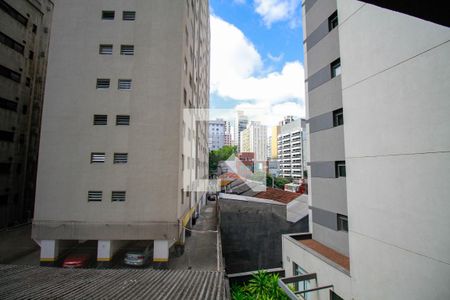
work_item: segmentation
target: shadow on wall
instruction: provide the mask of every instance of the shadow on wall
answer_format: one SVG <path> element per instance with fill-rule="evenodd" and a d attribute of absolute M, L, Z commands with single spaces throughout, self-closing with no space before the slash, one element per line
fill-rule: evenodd
<path fill-rule="evenodd" d="M 278 268 L 282 267 L 282 234 L 308 232 L 308 216 L 295 223 L 291 223 L 286 220 L 286 206 L 282 205 L 262 203 L 225 199 L 219 199 L 219 210 L 221 226 L 222 248 L 222 253 L 225 259 L 225 265 L 226 273 L 230 274 L 265 269 Z"/>

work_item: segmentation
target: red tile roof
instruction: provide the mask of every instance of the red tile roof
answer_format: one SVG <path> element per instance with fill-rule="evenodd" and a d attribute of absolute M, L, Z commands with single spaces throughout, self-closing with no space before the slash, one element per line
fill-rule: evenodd
<path fill-rule="evenodd" d="M 287 204 L 300 196 L 301 194 L 272 188 L 268 187 L 267 186 L 267 190 L 259 193 L 252 197 L 254 197 L 263 199 L 267 199 Z"/>

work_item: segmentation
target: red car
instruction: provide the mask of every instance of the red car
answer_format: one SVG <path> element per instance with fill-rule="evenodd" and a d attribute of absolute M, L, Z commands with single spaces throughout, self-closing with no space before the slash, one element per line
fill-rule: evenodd
<path fill-rule="evenodd" d="M 93 257 L 91 254 L 85 253 L 79 253 L 75 254 L 71 254 L 66 257 L 63 262 L 62 267 L 65 268 L 84 268 L 89 266 L 92 261 Z"/>

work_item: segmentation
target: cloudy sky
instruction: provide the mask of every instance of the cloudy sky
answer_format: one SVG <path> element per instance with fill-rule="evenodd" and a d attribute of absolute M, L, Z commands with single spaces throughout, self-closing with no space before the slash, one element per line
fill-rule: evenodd
<path fill-rule="evenodd" d="M 276 124 L 286 115 L 293 115 L 297 117 L 304 117 L 305 113 L 304 100 L 304 79 L 301 16 L 301 0 L 210 0 L 211 30 L 211 108 L 234 108 L 246 111 L 252 119 L 261 121 L 265 124 L 271 126 Z M 228 118 L 231 116 L 222 116 Z"/>

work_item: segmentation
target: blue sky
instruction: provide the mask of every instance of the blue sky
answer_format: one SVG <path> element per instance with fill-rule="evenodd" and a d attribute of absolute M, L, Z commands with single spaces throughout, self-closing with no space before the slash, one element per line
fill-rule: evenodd
<path fill-rule="evenodd" d="M 261 121 L 268 126 L 277 124 L 284 115 L 294 115 L 298 117 L 304 117 L 304 80 L 301 17 L 301 0 L 210 0 L 211 30 L 211 108 L 234 108 L 246 111 L 250 118 Z M 222 116 L 228 119 L 232 116 Z"/>

